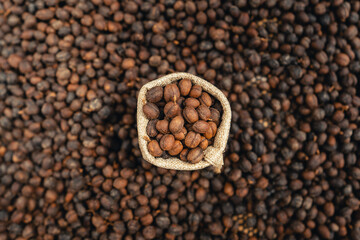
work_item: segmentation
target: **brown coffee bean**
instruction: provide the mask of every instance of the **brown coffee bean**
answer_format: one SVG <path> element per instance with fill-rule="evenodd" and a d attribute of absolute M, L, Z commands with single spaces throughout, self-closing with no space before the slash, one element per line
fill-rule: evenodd
<path fill-rule="evenodd" d="M 163 150 L 167 151 L 173 148 L 175 141 L 175 139 L 173 135 L 169 134 L 165 134 L 161 139 L 160 142 L 160 146 Z"/>
<path fill-rule="evenodd" d="M 192 85 L 191 81 L 188 79 L 182 79 L 179 83 L 180 92 L 182 96 L 187 96 L 189 93 L 191 89 Z"/>
<path fill-rule="evenodd" d="M 196 109 L 198 113 L 198 115 L 200 119 L 205 121 L 209 120 L 211 116 L 211 112 L 209 108 L 208 106 L 207 108 L 207 106 L 203 104 L 201 105 Z"/>
<path fill-rule="evenodd" d="M 217 129 L 217 127 L 215 123 L 213 122 L 208 122 L 209 126 L 208 132 L 207 130 L 204 135 L 207 139 L 211 139 L 212 138 L 216 135 Z"/>
<path fill-rule="evenodd" d="M 174 134 L 175 139 L 180 140 L 184 140 L 187 133 L 187 131 L 185 127 L 183 127 L 178 133 Z"/>
<path fill-rule="evenodd" d="M 159 144 L 158 141 L 154 140 L 153 140 L 149 142 L 147 147 L 148 147 L 149 152 L 152 156 L 156 157 L 160 157 L 163 153 L 163 150 L 161 149 Z"/>
<path fill-rule="evenodd" d="M 217 126 L 218 124 L 219 126 L 220 120 L 220 113 L 217 109 L 213 108 L 210 108 L 211 115 L 210 117 L 211 121 L 215 122 Z"/>
<path fill-rule="evenodd" d="M 207 106 L 208 107 L 210 107 L 212 104 L 212 100 L 211 96 L 207 93 L 206 92 L 202 92 L 202 93 L 199 99 L 201 103 Z"/>
<path fill-rule="evenodd" d="M 165 134 L 159 133 L 158 133 L 157 137 L 156 135 L 156 139 L 159 143 L 161 139 L 164 135 Z"/>
<path fill-rule="evenodd" d="M 160 110 L 159 109 L 155 104 L 149 102 L 147 103 L 143 106 L 143 111 L 145 115 L 148 119 L 154 119 L 158 118 L 159 114 L 160 114 Z"/>
<path fill-rule="evenodd" d="M 187 161 L 187 155 L 189 151 L 189 149 L 188 148 L 184 148 L 181 152 L 179 156 L 182 161 Z"/>
<path fill-rule="evenodd" d="M 172 101 L 176 102 L 180 97 L 180 92 L 178 86 L 175 84 L 170 84 L 166 86 L 165 85 L 164 92 L 164 98 L 166 102 Z"/>
<path fill-rule="evenodd" d="M 171 118 L 172 118 L 180 114 L 181 110 L 180 106 L 176 103 L 172 102 L 168 102 L 165 106 L 164 109 L 164 113 L 166 117 Z"/>
<path fill-rule="evenodd" d="M 350 59 L 348 55 L 344 53 L 340 53 L 336 55 L 335 60 L 338 65 L 339 63 L 339 66 L 343 67 L 347 66 L 350 62 Z"/>
<path fill-rule="evenodd" d="M 210 126 L 209 125 L 206 121 L 200 120 L 198 121 L 193 124 L 192 129 L 196 132 L 201 133 L 205 133 L 209 130 Z"/>
<path fill-rule="evenodd" d="M 201 149 L 205 150 L 208 146 L 208 141 L 205 137 L 201 136 L 201 140 L 199 145 Z"/>
<path fill-rule="evenodd" d="M 156 128 L 160 133 L 165 134 L 169 133 L 169 121 L 165 119 L 163 120 L 161 120 L 157 121 L 156 126 Z"/>
<path fill-rule="evenodd" d="M 201 140 L 201 135 L 198 133 L 196 133 L 192 131 L 191 131 L 186 135 L 185 140 L 185 145 L 190 148 L 194 148 L 198 146 L 200 144 Z"/>
<path fill-rule="evenodd" d="M 170 123 L 169 128 L 172 133 L 175 134 L 181 131 L 184 125 L 184 121 L 183 117 L 179 116 L 177 116 L 173 118 Z"/>
<path fill-rule="evenodd" d="M 148 102 L 155 103 L 159 102 L 163 97 L 163 88 L 159 86 L 158 87 L 154 87 L 149 90 L 146 94 L 146 99 Z"/>
<path fill-rule="evenodd" d="M 168 151 L 169 154 L 173 156 L 180 154 L 180 153 L 183 149 L 183 145 L 182 144 L 179 140 L 175 140 L 175 141 L 174 145 L 172 149 Z"/>
<path fill-rule="evenodd" d="M 189 162 L 194 164 L 200 162 L 202 160 L 203 160 L 204 155 L 203 151 L 200 147 L 196 147 L 198 148 L 195 148 L 189 151 L 187 155 L 187 159 Z"/>
<path fill-rule="evenodd" d="M 148 136 L 151 137 L 157 137 L 155 136 L 159 133 L 158 132 L 156 128 L 156 125 L 158 121 L 157 119 L 153 119 L 155 120 L 150 120 L 147 125 L 146 131 Z"/>
<path fill-rule="evenodd" d="M 198 85 L 194 85 L 191 89 L 190 94 L 189 92 L 189 96 L 195 98 L 199 98 L 201 96 L 202 92 L 202 87 Z"/>
<path fill-rule="evenodd" d="M 185 107 L 185 109 L 183 111 L 183 115 L 186 121 L 190 123 L 194 123 L 194 122 L 198 121 L 199 118 L 198 113 L 194 108 L 190 107 Z"/>
<path fill-rule="evenodd" d="M 187 98 L 184 103 L 185 106 L 187 107 L 191 107 L 196 109 L 199 105 L 200 107 L 200 101 L 198 99 L 194 98 Z"/>

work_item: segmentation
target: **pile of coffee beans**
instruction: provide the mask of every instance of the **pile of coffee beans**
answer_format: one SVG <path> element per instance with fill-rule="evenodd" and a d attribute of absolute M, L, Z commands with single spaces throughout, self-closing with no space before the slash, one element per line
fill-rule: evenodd
<path fill-rule="evenodd" d="M 174 83 L 161 87 L 154 87 L 147 92 L 146 97 L 146 103 L 143 107 L 143 111 L 145 115 L 149 120 L 146 130 L 147 134 L 150 138 L 147 146 L 150 154 L 156 157 L 162 157 L 167 158 L 171 156 L 177 157 L 184 161 L 192 163 L 197 163 L 204 159 L 204 150 L 210 145 L 212 145 L 213 138 L 215 137 L 220 120 L 222 109 L 220 103 L 205 91 L 198 85 L 193 85 L 189 79 L 181 79 L 178 83 Z"/>
<path fill-rule="evenodd" d="M 360 236 L 360 81 L 360 0 L 198 0 L 140 0 L 128 1 L 106 0 L 0 0 L 0 239 L 78 240 L 83 239 L 200 239 L 289 239 L 344 239 L 358 240 Z M 211 82 L 226 95 L 231 105 L 232 118 L 228 147 L 224 155 L 224 166 L 219 176 L 206 169 L 199 171 L 175 171 L 155 167 L 142 159 L 138 144 L 136 120 L 137 96 L 140 88 L 150 81 L 172 72 L 189 72 Z"/>

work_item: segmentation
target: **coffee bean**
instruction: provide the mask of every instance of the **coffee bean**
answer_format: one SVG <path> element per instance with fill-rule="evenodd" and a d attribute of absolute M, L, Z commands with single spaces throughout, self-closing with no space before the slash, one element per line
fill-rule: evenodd
<path fill-rule="evenodd" d="M 159 133 L 158 132 L 156 128 L 156 125 L 158 121 L 157 119 L 153 120 L 150 120 L 147 125 L 146 131 L 148 136 L 151 137 L 157 137 L 155 136 Z"/>
<path fill-rule="evenodd" d="M 206 121 L 200 120 L 198 121 L 193 124 L 192 129 L 196 132 L 201 133 L 205 133 L 209 130 L 210 126 L 209 125 Z"/>
<path fill-rule="evenodd" d="M 204 155 L 203 151 L 200 147 L 196 147 L 198 148 L 195 148 L 189 151 L 187 155 L 187 160 L 192 163 L 194 164 L 200 162 L 202 160 L 203 160 Z"/>
<path fill-rule="evenodd" d="M 186 134 L 187 136 L 187 131 L 185 127 L 183 127 L 179 132 L 174 134 L 175 139 L 180 140 L 180 141 L 185 139 Z"/>
<path fill-rule="evenodd" d="M 168 84 L 170 85 L 166 85 L 164 89 L 164 98 L 166 102 L 173 101 L 177 102 L 175 101 L 180 98 L 180 92 L 178 86 L 175 84 Z"/>
<path fill-rule="evenodd" d="M 198 113 L 198 115 L 200 119 L 205 121 L 209 120 L 211 116 L 211 112 L 209 108 L 210 107 L 206 107 L 208 106 L 201 104 L 203 105 L 201 105 L 196 109 Z"/>
<path fill-rule="evenodd" d="M 200 144 L 201 140 L 201 135 L 198 133 L 196 133 L 192 131 L 188 132 L 188 133 L 185 138 L 185 145 L 190 148 L 194 148 L 198 146 Z"/>
<path fill-rule="evenodd" d="M 179 156 L 182 161 L 187 161 L 187 155 L 189 151 L 189 149 L 185 148 L 181 151 L 181 152 Z"/>
<path fill-rule="evenodd" d="M 184 101 L 186 102 L 184 103 L 186 107 L 191 107 L 195 109 L 199 106 L 200 106 L 200 101 L 194 98 L 188 98 Z"/>
<path fill-rule="evenodd" d="M 151 103 L 147 102 L 149 103 L 146 103 L 143 107 L 143 111 L 145 115 L 148 119 L 154 119 L 158 118 L 158 117 L 160 113 L 159 109 L 155 104 Z"/>
<path fill-rule="evenodd" d="M 208 107 L 210 107 L 212 104 L 212 100 L 209 94 L 205 92 L 202 92 L 202 93 L 199 99 L 201 103 L 202 104 L 203 104 Z"/>
<path fill-rule="evenodd" d="M 159 86 L 158 87 L 154 87 L 149 90 L 146 94 L 146 99 L 148 102 L 155 103 L 159 102 L 163 97 L 163 88 Z"/>
<path fill-rule="evenodd" d="M 180 106 L 176 103 L 172 102 L 168 102 L 165 106 L 164 109 L 164 113 L 166 117 L 171 118 L 172 118 L 180 114 L 181 110 Z"/>
<path fill-rule="evenodd" d="M 215 122 L 217 126 L 218 124 L 219 126 L 220 120 L 220 113 L 217 109 L 213 108 L 210 108 L 211 115 L 210 116 L 211 121 Z"/>
<path fill-rule="evenodd" d="M 179 83 L 180 92 L 182 96 L 187 96 L 189 93 L 191 89 L 192 85 L 191 81 L 188 79 L 182 79 Z"/>
<path fill-rule="evenodd" d="M 158 120 L 156 123 L 156 131 L 157 129 L 160 133 L 164 134 L 168 134 L 169 132 L 169 121 L 165 119 L 163 120 Z"/>
<path fill-rule="evenodd" d="M 179 154 L 181 154 L 179 153 L 183 150 L 183 146 L 182 144 L 179 140 L 175 140 L 175 142 L 172 148 L 173 149 L 171 149 L 168 151 L 170 155 L 175 156 Z"/>
<path fill-rule="evenodd" d="M 198 113 L 194 108 L 190 107 L 185 107 L 183 111 L 183 115 L 186 121 L 190 123 L 194 123 L 194 122 L 198 121 L 199 118 Z"/>
<path fill-rule="evenodd" d="M 169 128 L 172 133 L 175 134 L 181 131 L 184 125 L 184 120 L 181 116 L 177 116 L 173 118 L 170 123 Z"/>
<path fill-rule="evenodd" d="M 208 146 L 208 141 L 205 137 L 201 136 L 201 140 L 199 145 L 202 150 L 205 150 Z"/>
<path fill-rule="evenodd" d="M 190 91 L 189 96 L 193 98 L 198 98 L 200 97 L 202 93 L 202 89 L 201 86 L 197 85 L 196 85 L 192 86 L 192 87 Z"/>
<path fill-rule="evenodd" d="M 164 151 L 168 151 L 172 149 L 174 145 L 175 141 L 175 139 L 173 135 L 169 134 L 165 134 L 161 139 L 160 141 L 160 145 L 161 149 L 166 150 Z"/>

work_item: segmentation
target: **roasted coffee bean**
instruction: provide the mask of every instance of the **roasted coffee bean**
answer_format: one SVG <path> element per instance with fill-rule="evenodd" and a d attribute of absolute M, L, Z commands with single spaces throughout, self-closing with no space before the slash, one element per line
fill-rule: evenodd
<path fill-rule="evenodd" d="M 173 135 L 169 134 L 165 134 L 161 139 L 160 141 L 160 145 L 161 149 L 166 150 L 164 151 L 168 151 L 172 149 L 174 145 L 175 141 L 175 139 Z"/>
<path fill-rule="evenodd" d="M 217 127 L 215 123 L 213 122 L 208 122 L 209 126 L 209 129 L 205 132 L 204 136 L 208 139 L 209 139 L 213 138 L 216 134 L 217 130 Z"/>
<path fill-rule="evenodd" d="M 203 150 L 199 147 L 192 149 L 188 152 L 187 157 L 187 161 L 188 161 L 194 164 L 200 162 L 202 160 L 203 160 L 204 155 Z"/>
<path fill-rule="evenodd" d="M 186 107 L 191 107 L 195 109 L 199 106 L 200 106 L 200 101 L 198 99 L 192 98 L 187 98 L 184 103 Z"/>
<path fill-rule="evenodd" d="M 183 111 L 183 115 L 185 119 L 188 123 L 194 123 L 199 120 L 198 112 L 193 108 L 191 107 L 185 107 Z"/>
<path fill-rule="evenodd" d="M 156 130 L 163 134 L 168 134 L 169 132 L 169 121 L 165 119 L 163 120 L 158 120 L 156 124 Z"/>
<path fill-rule="evenodd" d="M 164 109 L 164 113 L 166 117 L 171 118 L 172 118 L 180 114 L 181 110 L 180 106 L 179 105 L 179 104 L 173 102 L 169 102 L 165 105 Z"/>
<path fill-rule="evenodd" d="M 179 81 L 179 86 L 180 92 L 182 96 L 187 96 L 189 93 L 191 89 L 192 85 L 191 81 L 188 79 L 183 79 Z"/>
<path fill-rule="evenodd" d="M 190 148 L 194 148 L 198 146 L 200 144 L 201 140 L 201 135 L 198 133 L 196 133 L 192 131 L 188 132 L 188 133 L 185 138 L 185 145 Z"/>
<path fill-rule="evenodd" d="M 201 140 L 199 145 L 202 150 L 205 150 L 208 146 L 208 141 L 205 137 L 201 136 Z"/>
<path fill-rule="evenodd" d="M 180 141 L 185 139 L 186 134 L 187 136 L 187 131 L 185 127 L 183 127 L 178 133 L 174 134 L 175 139 L 180 140 Z"/>
<path fill-rule="evenodd" d="M 166 102 L 172 101 L 176 102 L 180 97 L 180 92 L 178 86 L 175 84 L 168 84 L 170 85 L 166 85 L 164 89 L 164 98 Z"/>
<path fill-rule="evenodd" d="M 200 97 L 202 93 L 202 89 L 201 86 L 197 85 L 196 85 L 192 86 L 192 87 L 190 91 L 189 96 L 193 98 L 198 98 Z"/>
<path fill-rule="evenodd" d="M 149 142 L 147 148 L 148 146 L 148 149 L 151 155 L 156 156 L 154 157 L 159 157 L 163 154 L 163 150 L 161 149 L 159 144 L 158 141 L 154 140 L 153 140 Z"/>
<path fill-rule="evenodd" d="M 209 125 L 206 121 L 200 120 L 198 121 L 193 124 L 192 129 L 196 132 L 201 133 L 205 133 L 209 130 L 210 126 Z"/>
<path fill-rule="evenodd" d="M 181 154 L 179 153 L 183 150 L 183 146 L 182 144 L 179 140 L 175 140 L 175 142 L 173 146 L 173 148 L 168 151 L 170 155 L 175 156 L 179 154 Z"/>
<path fill-rule="evenodd" d="M 156 137 L 156 136 L 158 133 L 156 126 L 158 121 L 157 119 L 153 120 L 150 120 L 147 125 L 146 131 L 148 136 L 151 137 Z"/>
<path fill-rule="evenodd" d="M 210 107 L 212 104 L 212 100 L 209 94 L 205 92 L 202 92 L 202 93 L 199 99 L 201 103 L 202 104 L 203 104 L 208 107 Z"/>
<path fill-rule="evenodd" d="M 210 119 L 211 115 L 211 113 L 209 107 L 206 107 L 208 106 L 201 104 L 203 105 L 201 105 L 196 109 L 198 113 L 199 118 L 202 120 L 206 121 Z"/>
<path fill-rule="evenodd" d="M 154 87 L 149 90 L 146 94 L 146 99 L 148 102 L 155 103 L 159 102 L 163 97 L 163 88 L 159 86 L 158 87 Z"/>
<path fill-rule="evenodd" d="M 185 148 L 181 151 L 181 152 L 179 156 L 181 160 L 186 162 L 187 160 L 187 155 L 189 151 L 189 149 Z"/>
<path fill-rule="evenodd" d="M 160 110 L 159 109 L 155 104 L 151 103 L 146 103 L 143 107 L 143 111 L 145 115 L 148 119 L 154 119 L 158 118 L 159 114 L 160 114 Z"/>
<path fill-rule="evenodd" d="M 213 108 L 210 108 L 211 115 L 210 116 L 211 121 L 215 122 L 217 126 L 218 124 L 219 126 L 220 120 L 220 113 L 217 109 Z"/>
<path fill-rule="evenodd" d="M 179 132 L 183 129 L 184 125 L 184 121 L 183 117 L 179 116 L 174 117 L 171 121 L 169 127 L 169 131 L 170 129 L 171 133 L 175 134 Z"/>

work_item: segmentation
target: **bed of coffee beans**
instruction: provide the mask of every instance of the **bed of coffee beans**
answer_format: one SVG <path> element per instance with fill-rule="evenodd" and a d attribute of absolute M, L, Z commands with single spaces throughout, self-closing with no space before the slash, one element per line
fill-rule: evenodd
<path fill-rule="evenodd" d="M 192 84 L 191 80 L 187 79 L 183 79 L 177 82 L 167 85 L 164 87 L 154 87 L 149 90 L 146 95 L 146 103 L 143 107 L 143 111 L 145 115 L 149 120 L 146 128 L 146 132 L 149 137 L 147 146 L 151 156 L 167 158 L 172 156 L 177 157 L 186 162 L 197 163 L 203 160 L 205 149 L 212 144 L 213 138 L 215 137 L 220 120 L 222 109 L 220 103 L 203 90 L 201 86 Z"/>
<path fill-rule="evenodd" d="M 114 239 L 235 239 L 344 239 L 358 240 L 360 235 L 360 127 L 359 110 L 360 68 L 359 1 L 285 0 L 206 0 L 192 1 L 170 0 L 149 1 L 85 0 L 1 0 L 0 5 L 0 239 L 42 239 L 47 240 Z M 199 171 L 174 171 L 155 167 L 142 159 L 138 144 L 136 125 L 137 93 L 143 85 L 166 74 L 180 71 L 194 74 L 210 82 L 223 91 L 231 103 L 232 119 L 228 148 L 225 153 L 222 174 L 216 175 L 207 169 Z M 233 216 L 250 216 L 245 220 Z M 252 228 L 253 236 L 246 230 Z M 243 228 L 239 229 L 241 219 Z"/>

